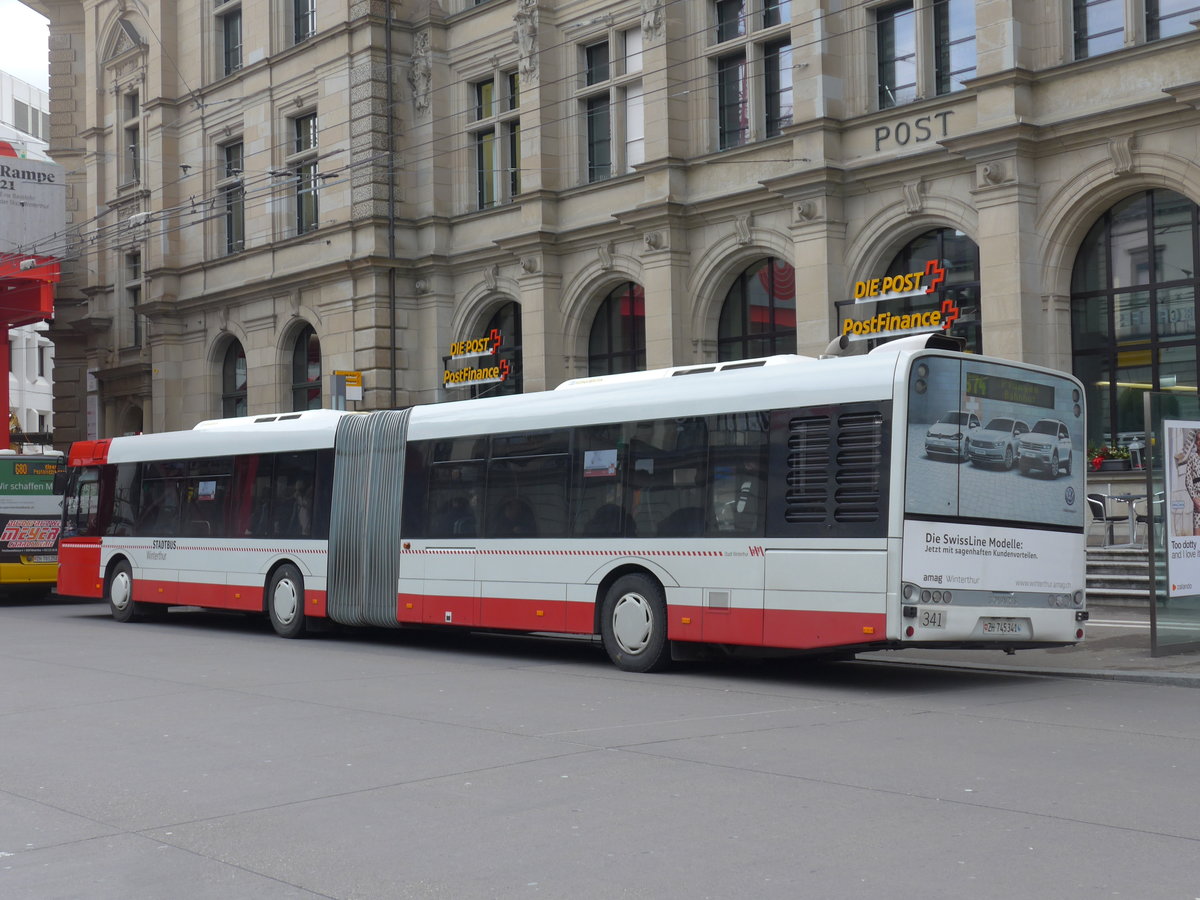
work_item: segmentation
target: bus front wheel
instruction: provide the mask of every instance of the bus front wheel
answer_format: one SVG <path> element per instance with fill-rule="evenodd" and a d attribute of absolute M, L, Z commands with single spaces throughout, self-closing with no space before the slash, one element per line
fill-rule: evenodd
<path fill-rule="evenodd" d="M 643 673 L 660 670 L 670 662 L 667 640 L 667 609 L 663 590 L 657 582 L 644 575 L 632 574 L 623 576 L 613 583 L 606 594 L 601 607 L 601 631 L 602 643 L 611 660 L 620 668 L 626 671 Z"/>
<path fill-rule="evenodd" d="M 304 594 L 303 576 L 295 566 L 289 563 L 280 566 L 274 573 L 268 585 L 266 600 L 271 623 L 276 633 L 283 638 L 301 637 L 305 633 Z"/>
<path fill-rule="evenodd" d="M 133 583 L 132 570 L 128 561 L 120 560 L 110 573 L 106 586 L 106 594 L 110 607 L 111 614 L 114 620 L 124 623 L 132 621 L 140 612 L 139 605 L 133 601 Z"/>

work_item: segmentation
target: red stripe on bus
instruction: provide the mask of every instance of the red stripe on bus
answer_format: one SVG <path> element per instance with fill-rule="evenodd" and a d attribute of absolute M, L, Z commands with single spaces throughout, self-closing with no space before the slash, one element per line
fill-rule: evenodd
<path fill-rule="evenodd" d="M 809 649 L 886 640 L 886 614 L 797 610 L 717 609 L 693 606 L 672 606 L 668 613 L 668 637 L 673 640 L 775 647 L 793 649 Z"/>

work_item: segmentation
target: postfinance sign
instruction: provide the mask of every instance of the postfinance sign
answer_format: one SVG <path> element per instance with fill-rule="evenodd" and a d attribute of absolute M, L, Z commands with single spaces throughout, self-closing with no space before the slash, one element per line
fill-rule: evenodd
<path fill-rule="evenodd" d="M 843 334 L 859 337 L 884 337 L 913 332 L 948 330 L 959 315 L 959 309 L 952 299 L 942 301 L 940 309 L 913 313 L 899 314 L 883 311 L 865 320 L 848 317 L 843 320 Z M 928 260 L 924 270 L 855 282 L 854 298 L 856 303 L 871 302 L 884 302 L 935 293 L 945 280 L 945 271 L 936 260 Z"/>
<path fill-rule="evenodd" d="M 443 373 L 443 385 L 448 388 L 453 388 L 502 382 L 507 381 L 511 373 L 510 361 L 497 359 L 495 365 L 470 365 L 465 368 L 451 371 L 448 364 Z M 492 329 L 488 335 L 484 337 L 453 342 L 449 347 L 450 353 L 446 358 L 447 363 L 486 357 L 495 358 L 503 344 L 503 334 L 497 329 Z"/>

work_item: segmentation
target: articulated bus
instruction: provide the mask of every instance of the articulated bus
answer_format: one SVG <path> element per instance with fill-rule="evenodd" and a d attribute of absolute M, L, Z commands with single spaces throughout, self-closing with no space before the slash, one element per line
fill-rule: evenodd
<path fill-rule="evenodd" d="M 281 637 L 298 637 L 322 619 L 346 625 L 441 627 L 596 637 L 618 667 L 639 673 L 705 654 L 838 653 L 913 647 L 1017 649 L 1069 645 L 1084 637 L 1084 414 L 1081 384 L 1063 373 L 955 352 L 922 335 L 842 358 L 777 357 L 578 379 L 551 391 L 364 413 L 323 410 L 202 422 L 190 431 L 81 442 L 71 449 L 58 590 L 66 596 L 107 598 L 113 617 L 122 622 L 182 605 L 265 614 Z"/>
<path fill-rule="evenodd" d="M 55 491 L 55 476 L 64 465 L 62 454 L 41 454 L 19 455 L 5 453 L 0 456 L 0 595 L 6 595 L 15 590 L 33 589 L 48 593 L 55 586 L 58 560 L 57 551 L 62 513 L 62 494 Z"/>

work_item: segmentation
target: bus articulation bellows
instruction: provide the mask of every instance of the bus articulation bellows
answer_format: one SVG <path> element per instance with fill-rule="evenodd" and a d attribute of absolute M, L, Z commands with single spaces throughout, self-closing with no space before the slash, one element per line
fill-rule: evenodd
<path fill-rule="evenodd" d="M 361 414 L 323 410 L 208 421 L 186 431 L 78 443 L 70 451 L 58 592 L 69 596 L 105 598 L 119 622 L 181 605 L 264 613 L 282 637 L 299 637 L 312 620 L 387 627 L 427 626 L 598 636 L 611 659 L 626 671 L 650 671 L 700 651 L 838 653 L 919 646 L 1014 649 L 1068 645 L 1083 638 L 1085 550 L 1082 387 L 1070 375 L 931 347 L 923 337 L 894 341 L 863 355 L 826 359 L 785 356 L 573 380 L 552 391 Z M 1065 428 L 1056 445 L 1019 443 L 992 456 L 970 452 L 972 436 L 996 437 L 978 424 L 998 419 L 1057 422 Z M 962 428 L 933 427 L 951 411 Z M 1024 454 L 1037 452 L 1039 467 L 1024 466 Z"/>

